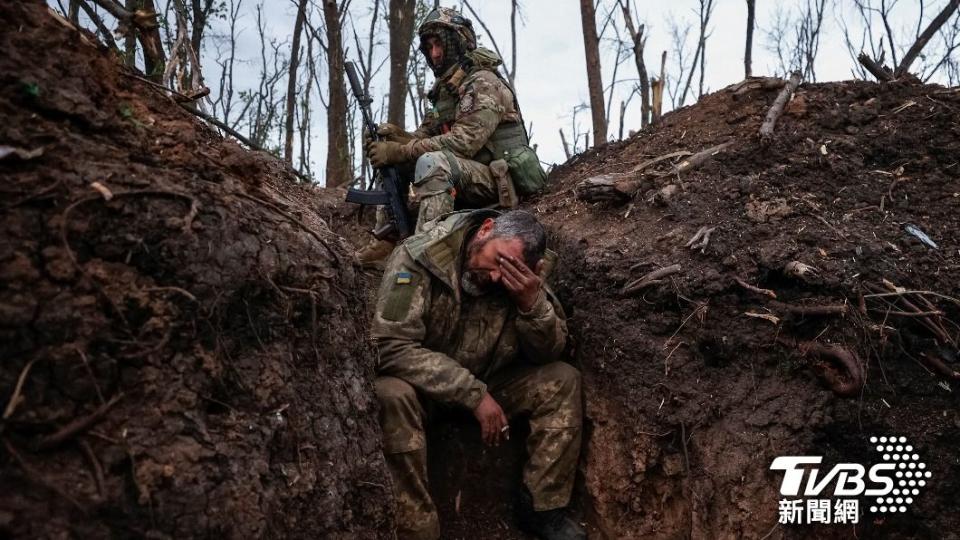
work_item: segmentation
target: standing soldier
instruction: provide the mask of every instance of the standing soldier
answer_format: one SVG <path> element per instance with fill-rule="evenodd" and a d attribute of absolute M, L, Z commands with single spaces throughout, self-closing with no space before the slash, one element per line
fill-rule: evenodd
<path fill-rule="evenodd" d="M 545 176 L 535 152 L 530 146 L 514 92 L 497 71 L 502 59 L 491 51 L 478 47 L 471 21 L 452 9 L 438 8 L 430 12 L 419 28 L 420 47 L 437 80 L 428 95 L 432 107 L 417 130 L 410 134 L 401 127 L 387 123 L 380 126 L 377 131 L 385 140 L 367 143 L 367 154 L 373 166 L 402 165 L 401 169 L 412 169 L 412 188 L 419 207 L 417 231 L 427 222 L 458 207 L 479 208 L 498 205 L 509 209 L 517 204 L 517 193 L 522 195 L 539 191 L 544 186 Z M 396 245 L 388 240 L 375 240 L 357 253 L 363 265 L 375 265 L 387 257 Z M 378 211 L 378 221 L 383 219 L 383 213 Z"/>
<path fill-rule="evenodd" d="M 531 432 L 527 440 L 527 456 L 517 510 L 520 527 L 547 540 L 578 540 L 586 537 L 582 528 L 563 513 L 571 497 L 580 448 L 582 420 L 581 383 L 579 370 L 560 360 L 566 344 L 567 328 L 562 308 L 542 280 L 546 239 L 543 227 L 532 214 L 517 210 L 501 214 L 490 209 L 449 213 L 431 224 L 428 230 L 407 239 L 389 257 L 379 291 L 372 332 L 380 353 L 375 386 L 379 402 L 384 452 L 396 489 L 398 533 L 400 539 L 434 539 L 440 536 L 437 512 L 427 488 L 427 455 L 425 431 L 431 409 L 438 403 L 461 407 L 472 412 L 479 423 L 483 442 L 494 446 L 508 435 L 508 415 L 529 414 Z"/>

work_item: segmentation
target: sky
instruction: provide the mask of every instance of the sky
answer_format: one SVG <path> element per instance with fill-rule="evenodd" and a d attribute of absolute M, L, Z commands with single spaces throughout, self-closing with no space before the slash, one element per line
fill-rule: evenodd
<path fill-rule="evenodd" d="M 569 141 L 575 129 L 583 134 L 591 129 L 590 112 L 587 107 L 573 115 L 575 107 L 589 103 L 579 3 L 573 0 L 521 0 L 522 19 L 518 29 L 516 89 L 525 122 L 533 125 L 532 140 L 543 163 L 561 163 L 566 160 L 559 133 L 562 127 Z M 746 25 L 746 2 L 742 0 L 715 0 L 715 9 L 709 24 L 706 58 L 705 92 L 715 91 L 744 79 L 743 57 Z M 650 76 L 659 70 L 660 52 L 668 50 L 667 72 L 674 66 L 670 27 L 691 24 L 688 49 L 695 48 L 699 24 L 699 0 L 647 1 L 637 0 L 634 15 L 646 24 L 646 63 Z M 844 43 L 841 20 L 858 34 L 863 30 L 852 0 L 827 0 L 820 49 L 814 65 L 818 82 L 852 79 L 854 63 Z M 767 34 L 777 17 L 797 16 L 800 8 L 810 0 L 758 0 L 754 41 L 753 75 L 778 75 L 779 67 L 776 56 L 769 48 Z M 243 0 L 237 56 L 241 61 L 234 70 L 239 89 L 256 83 L 260 44 L 256 29 L 255 7 L 259 0 Z M 486 24 L 505 56 L 510 57 L 510 0 L 473 0 L 471 4 Z M 262 0 L 268 34 L 281 42 L 290 42 L 296 9 L 293 0 Z M 898 48 L 903 51 L 912 43 L 919 15 L 919 0 L 900 0 L 893 13 L 892 24 Z M 608 133 L 615 141 L 619 123 L 619 104 L 630 92 L 638 77 L 632 56 L 627 56 L 618 69 Z M 351 0 L 345 37 L 349 57 L 357 54 L 350 25 L 354 25 L 364 47 L 370 22 L 371 0 Z M 322 174 L 326 147 L 324 110 L 314 111 L 311 161 L 313 170 Z M 611 83 L 616 55 L 613 32 L 608 29 L 601 42 L 601 60 L 605 88 Z M 205 79 L 215 94 L 220 71 L 214 60 L 215 37 L 202 54 Z M 625 114 L 625 132 L 640 129 L 640 99 L 635 96 Z M 371 90 L 377 104 L 389 85 L 387 65 L 375 76 Z M 387 29 L 380 25 L 373 57 L 381 59 L 387 55 Z M 924 21 L 933 17 L 945 1 L 927 0 Z M 601 24 L 609 7 L 617 7 L 613 0 L 603 0 L 596 16 Z M 486 33 L 476 24 L 481 46 L 493 48 Z M 224 32 L 225 21 L 216 21 L 210 36 Z M 665 95 L 664 111 L 671 109 L 669 95 Z M 459 2 L 440 2 L 444 6 L 457 7 Z M 623 28 L 619 12 L 614 21 Z M 320 80 L 325 94 L 326 74 Z"/>

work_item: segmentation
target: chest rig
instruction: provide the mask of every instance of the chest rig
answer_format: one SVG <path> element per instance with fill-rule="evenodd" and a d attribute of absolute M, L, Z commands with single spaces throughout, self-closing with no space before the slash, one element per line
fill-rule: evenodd
<path fill-rule="evenodd" d="M 440 80 L 428 94 L 428 98 L 431 102 L 436 113 L 437 124 L 440 133 L 448 132 L 456 119 L 457 111 L 461 99 L 460 88 L 466 78 L 472 74 L 485 69 L 495 74 L 510 91 L 513 98 L 515 111 L 520 114 L 515 92 L 509 84 L 496 70 L 477 67 L 475 63 L 470 62 L 469 67 L 457 66 L 453 74 L 440 83 Z M 486 165 L 498 157 L 510 152 L 528 145 L 528 138 L 521 118 L 520 122 L 512 121 L 504 121 L 499 124 L 482 149 L 474 156 L 469 158 Z"/>

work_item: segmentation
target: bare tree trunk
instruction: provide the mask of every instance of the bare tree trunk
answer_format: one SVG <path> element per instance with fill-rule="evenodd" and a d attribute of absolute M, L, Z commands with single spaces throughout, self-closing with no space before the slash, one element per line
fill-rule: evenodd
<path fill-rule="evenodd" d="M 646 41 L 644 34 L 645 25 L 642 24 L 635 26 L 630 12 L 628 0 L 620 0 L 620 5 L 628 31 L 631 36 L 633 43 L 633 51 L 639 78 L 641 101 L 641 128 L 646 127 L 650 122 L 650 85 L 644 59 L 644 49 Z"/>
<path fill-rule="evenodd" d="M 624 131 L 625 121 L 625 114 L 627 106 L 627 102 L 621 99 L 620 106 L 619 126 L 618 131 L 618 140 L 622 140 Z"/>
<path fill-rule="evenodd" d="M 698 100 L 703 96 L 704 92 L 705 64 L 706 60 L 705 56 L 706 52 L 706 42 L 708 36 L 704 36 L 703 41 L 703 45 L 700 51 L 700 72 L 699 77 L 698 96 Z"/>
<path fill-rule="evenodd" d="M 870 73 L 879 80 L 887 82 L 894 79 L 892 72 L 885 66 L 877 62 L 865 53 L 861 53 L 858 57 L 860 64 Z"/>
<path fill-rule="evenodd" d="M 140 9 L 133 11 L 128 10 L 114 0 L 92 0 L 99 6 L 108 12 L 131 32 L 135 29 L 144 54 L 145 74 L 157 83 L 162 82 L 166 59 L 159 30 L 159 26 L 154 0 L 139 0 Z"/>
<path fill-rule="evenodd" d="M 297 75 L 300 57 L 300 40 L 303 27 L 306 16 L 307 0 L 300 0 L 294 27 L 290 56 L 286 103 L 284 158 L 288 163 L 293 164 L 294 113 L 296 109 L 296 97 Z"/>
<path fill-rule="evenodd" d="M 231 0 L 228 7 L 229 45 L 229 50 L 226 58 L 220 53 L 215 61 L 220 68 L 220 78 L 216 100 L 213 103 L 213 114 L 220 117 L 223 122 L 235 128 L 239 122 L 231 123 L 231 115 L 234 97 L 234 81 L 233 72 L 235 63 L 236 43 L 237 34 L 236 25 L 242 0 Z"/>
<path fill-rule="evenodd" d="M 950 0 L 940 13 L 931 22 L 906 53 L 895 71 L 896 77 L 901 77 L 907 73 L 911 65 L 926 45 L 941 27 L 952 15 L 960 6 L 960 0 Z"/>
<path fill-rule="evenodd" d="M 134 67 L 136 64 L 136 37 L 137 32 L 134 27 L 130 27 L 129 31 L 124 37 L 124 64 L 129 67 Z M 125 7 L 132 12 L 135 10 L 139 0 L 126 0 Z"/>
<path fill-rule="evenodd" d="M 508 73 L 508 78 L 512 87 L 515 85 L 515 80 L 517 64 L 517 43 L 516 20 L 518 12 L 518 0 L 511 0 L 511 15 L 510 19 L 511 35 L 511 64 Z"/>
<path fill-rule="evenodd" d="M 595 11 L 593 0 L 580 0 L 582 27 L 586 60 L 586 64 L 595 146 L 607 142 L 606 125 L 606 117 L 604 108 L 600 58 L 599 53 L 599 39 L 597 33 Z"/>
<path fill-rule="evenodd" d="M 159 25 L 156 15 L 156 8 L 153 0 L 142 0 L 141 11 L 146 14 L 143 18 L 136 16 L 132 17 L 138 30 L 138 36 L 145 59 L 145 71 L 148 76 L 159 81 L 164 71 L 166 59 L 159 31 Z"/>
<path fill-rule="evenodd" d="M 101 38 L 110 50 L 119 50 L 112 36 L 112 32 L 106 27 L 102 20 L 94 10 L 83 0 L 77 0 L 77 5 L 78 9 L 82 9 L 86 15 L 90 18 L 97 30 Z M 79 21 L 75 24 L 79 25 Z M 79 12 L 77 16 L 79 17 Z"/>
<path fill-rule="evenodd" d="M 387 122 L 403 127 L 405 123 L 405 100 L 407 92 L 407 67 L 411 52 L 411 47 L 414 36 L 415 12 L 416 0 L 390 0 L 388 17 L 389 23 L 389 47 L 390 61 L 389 92 L 387 112 Z"/>
<path fill-rule="evenodd" d="M 298 169 L 307 176 L 312 178 L 313 174 L 311 168 L 310 160 L 311 146 L 311 100 L 313 76 L 313 40 L 308 36 L 306 40 L 307 49 L 306 52 L 308 75 L 305 84 L 301 100 L 301 120 L 299 129 L 300 147 L 300 163 Z"/>
<path fill-rule="evenodd" d="M 348 148 L 347 126 L 346 122 L 348 106 L 344 75 L 345 72 L 341 22 L 341 8 L 335 0 L 323 0 L 323 10 L 326 27 L 328 58 L 329 86 L 329 98 L 327 114 L 328 142 L 325 176 L 327 187 L 339 186 L 351 182 L 352 169 Z"/>
<path fill-rule="evenodd" d="M 207 24 L 208 19 L 214 7 L 213 4 L 214 0 L 192 0 L 192 7 L 193 13 L 191 41 L 194 50 L 199 58 L 201 54 L 203 37 Z"/>
<path fill-rule="evenodd" d="M 698 67 L 698 62 L 701 71 L 700 73 L 699 94 L 702 95 L 703 85 L 703 68 L 702 61 L 705 57 L 705 51 L 707 36 L 707 28 L 714 7 L 713 0 L 700 0 L 700 7 L 699 11 L 700 23 L 700 31 L 697 48 L 694 53 L 694 57 L 686 83 L 679 102 L 681 106 L 684 102 L 691 85 L 694 74 Z"/>
<path fill-rule="evenodd" d="M 567 160 L 569 160 L 571 156 L 571 152 L 569 146 L 562 128 L 560 127 L 559 132 L 564 152 Z"/>
<path fill-rule="evenodd" d="M 80 8 L 79 4 L 79 0 L 70 0 L 68 7 L 68 11 L 67 15 L 69 20 L 75 25 L 79 25 L 79 12 Z"/>
<path fill-rule="evenodd" d="M 652 85 L 652 99 L 651 124 L 658 125 L 661 119 L 662 113 L 663 95 L 664 91 L 666 71 L 665 71 L 667 51 L 663 51 L 661 58 L 661 67 L 659 80 L 654 81 Z"/>
<path fill-rule="evenodd" d="M 746 41 L 744 59 L 745 77 L 752 77 L 752 58 L 753 36 L 755 24 L 755 6 L 756 0 L 746 0 L 748 14 L 747 15 Z"/>
<path fill-rule="evenodd" d="M 169 61 L 165 67 L 164 78 L 172 88 L 185 92 L 195 93 L 204 88 L 199 52 L 190 36 L 191 18 L 194 24 L 205 24 L 206 17 L 201 13 L 189 14 L 184 0 L 173 0 L 172 2 L 176 16 L 177 24 L 176 39 L 174 44 L 168 47 L 169 53 Z M 192 36 L 202 40 L 203 30 L 193 27 Z M 203 107 L 202 102 L 192 102 L 189 107 Z M 203 10 L 198 4 L 198 0 L 194 0 L 194 8 Z"/>

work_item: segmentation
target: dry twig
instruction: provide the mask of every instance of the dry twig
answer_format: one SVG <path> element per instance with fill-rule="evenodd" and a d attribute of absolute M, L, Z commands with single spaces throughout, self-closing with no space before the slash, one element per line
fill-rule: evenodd
<path fill-rule="evenodd" d="M 773 290 L 760 288 L 749 284 L 739 277 L 735 277 L 734 279 L 736 283 L 745 289 L 752 292 L 770 297 L 776 300 L 777 296 Z"/>
<path fill-rule="evenodd" d="M 734 141 L 729 141 L 714 146 L 699 152 L 682 161 L 676 166 L 672 172 L 661 174 L 664 176 L 675 174 L 682 174 L 698 168 L 708 162 L 716 155 L 722 152 L 732 145 Z"/>
<path fill-rule="evenodd" d="M 90 464 L 93 471 L 94 480 L 97 487 L 98 494 L 102 500 L 105 497 L 104 478 L 102 466 L 94 451 L 89 444 L 89 443 L 83 440 L 79 440 L 78 443 L 82 451 Z"/>
<path fill-rule="evenodd" d="M 801 76 L 799 72 L 794 72 L 771 106 L 759 131 L 759 134 L 762 141 L 767 142 L 772 138 L 775 126 L 778 119 L 781 115 L 787 102 L 788 102 L 801 81 Z"/>
<path fill-rule="evenodd" d="M 4 411 L 2 418 L 3 420 L 7 420 L 12 416 L 22 399 L 21 395 L 23 386 L 30 371 L 37 358 L 35 357 L 28 362 L 21 371 L 14 389 L 14 391 Z"/>
<path fill-rule="evenodd" d="M 849 306 L 845 304 L 839 305 L 816 305 L 812 306 L 798 305 L 794 305 L 778 302 L 771 302 L 769 307 L 785 312 L 802 316 L 823 316 L 838 315 L 843 316 L 847 314 Z"/>
<path fill-rule="evenodd" d="M 117 403 L 125 396 L 121 391 L 109 401 L 99 407 L 90 414 L 72 421 L 54 433 L 41 439 L 36 446 L 38 450 L 45 450 L 53 448 L 78 435 L 102 419 L 105 414 Z"/>
<path fill-rule="evenodd" d="M 653 285 L 661 283 L 664 278 L 673 274 L 678 273 L 681 269 L 681 265 L 674 264 L 669 266 L 652 271 L 637 279 L 626 284 L 621 291 L 621 295 L 628 295 Z"/>
<path fill-rule="evenodd" d="M 717 228 L 713 227 L 701 226 L 697 233 L 684 245 L 692 250 L 701 249 L 705 249 L 709 243 L 712 232 Z"/>

